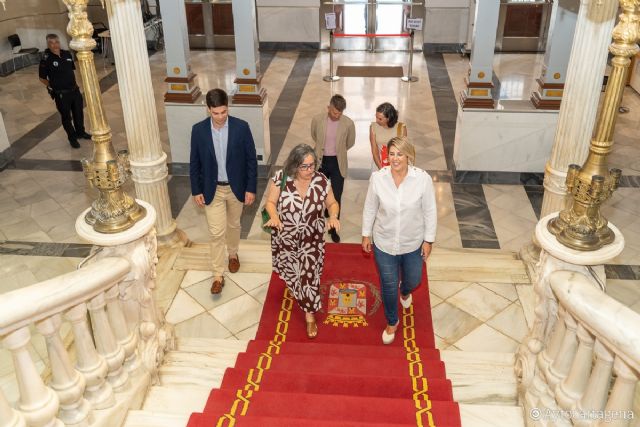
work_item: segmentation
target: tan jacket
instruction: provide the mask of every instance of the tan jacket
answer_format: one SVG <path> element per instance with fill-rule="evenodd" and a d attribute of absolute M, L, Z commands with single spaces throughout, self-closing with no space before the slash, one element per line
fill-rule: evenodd
<path fill-rule="evenodd" d="M 354 146 L 355 142 L 355 126 L 353 121 L 343 114 L 339 120 L 338 127 L 336 133 L 336 151 L 340 174 L 346 178 L 348 169 L 347 150 Z M 311 134 L 312 138 L 315 143 L 315 151 L 319 162 L 321 163 L 323 154 L 326 132 L 326 121 L 328 116 L 326 111 L 313 117 L 311 124 Z"/>

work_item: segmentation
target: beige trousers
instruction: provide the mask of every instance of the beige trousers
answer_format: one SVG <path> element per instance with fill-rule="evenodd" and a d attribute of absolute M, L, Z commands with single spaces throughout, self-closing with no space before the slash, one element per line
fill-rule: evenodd
<path fill-rule="evenodd" d="M 243 207 L 243 203 L 238 200 L 233 193 L 230 186 L 217 186 L 216 192 L 214 198 L 210 204 L 205 206 L 205 213 L 207 220 L 210 236 L 210 247 L 212 270 L 215 276 L 223 276 L 225 270 L 228 262 L 225 252 L 225 242 L 226 244 L 226 251 L 229 256 L 236 256 L 238 251 L 240 237 L 241 223 L 241 216 Z"/>

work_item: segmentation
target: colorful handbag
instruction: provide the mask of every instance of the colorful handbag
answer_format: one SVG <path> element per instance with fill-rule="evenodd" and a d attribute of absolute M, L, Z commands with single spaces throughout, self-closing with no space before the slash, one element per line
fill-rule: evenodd
<path fill-rule="evenodd" d="M 267 210 L 266 211 L 266 206 L 263 206 L 261 210 L 262 221 L 261 224 L 262 229 L 264 232 L 271 233 L 271 227 L 264 225 L 270 220 L 270 216 Z M 282 194 L 282 192 L 286 185 L 287 175 L 286 175 L 283 170 L 283 175 L 280 186 L 280 190 Z"/>

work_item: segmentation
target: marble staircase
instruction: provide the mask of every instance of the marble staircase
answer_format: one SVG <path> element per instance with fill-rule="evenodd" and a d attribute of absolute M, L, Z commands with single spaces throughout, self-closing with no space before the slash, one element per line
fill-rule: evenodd
<path fill-rule="evenodd" d="M 130 410 L 123 426 L 127 427 L 170 426 L 185 426 L 191 413 L 201 411 L 212 389 L 220 385 L 226 368 L 234 365 L 237 354 L 246 350 L 247 341 L 178 337 L 176 348 L 166 354 L 163 364 L 159 369 L 159 382 L 150 388 L 141 410 Z M 516 427 L 525 425 L 522 408 L 518 404 L 517 380 L 514 369 L 515 353 L 502 353 L 443 350 L 440 355 L 445 363 L 448 377 L 452 382 L 454 399 L 459 402 L 463 427 L 503 426 Z M 530 281 L 524 265 L 515 253 L 507 251 L 479 249 L 457 249 L 435 248 L 428 267 L 430 280 L 451 281 L 480 281 L 528 285 Z M 254 273 L 271 273 L 270 242 L 262 240 L 241 240 L 242 271 Z M 173 270 L 209 270 L 209 245 L 201 243 L 193 243 L 181 251 L 172 266 Z M 533 307 L 525 307 L 525 311 L 533 311 Z"/>
<path fill-rule="evenodd" d="M 234 365 L 237 354 L 245 350 L 248 342 L 216 339 L 178 338 L 176 350 L 166 353 L 163 366 L 159 369 L 159 384 L 150 388 L 141 409 L 130 411 L 124 423 L 125 427 L 163 427 L 185 426 L 191 412 L 198 412 L 202 410 L 212 388 L 219 387 L 225 369 Z M 513 427 L 524 426 L 522 408 L 517 405 L 517 381 L 514 371 L 514 354 L 501 353 L 448 351 L 441 351 L 442 358 L 446 365 L 447 375 L 452 381 L 454 398 L 459 402 L 463 426 L 474 427 Z"/>

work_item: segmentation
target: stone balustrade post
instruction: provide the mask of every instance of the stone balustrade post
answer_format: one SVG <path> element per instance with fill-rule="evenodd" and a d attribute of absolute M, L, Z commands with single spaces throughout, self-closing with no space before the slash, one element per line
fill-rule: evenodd
<path fill-rule="evenodd" d="M 68 426 L 84 427 L 89 425 L 91 410 L 91 406 L 84 396 L 86 384 L 85 378 L 75 370 L 62 340 L 59 332 L 62 321 L 60 313 L 36 323 L 37 329 L 45 338 L 52 376 L 50 387 L 57 393 L 60 403 L 60 409 L 57 417 Z"/>
<path fill-rule="evenodd" d="M 577 330 L 577 336 L 579 342 L 575 357 L 568 375 L 556 388 L 556 398 L 560 406 L 566 410 L 570 410 L 575 407 L 576 403 L 583 395 L 592 367 L 594 339 L 589 331 L 588 331 L 579 323 Z"/>
<path fill-rule="evenodd" d="M 94 409 L 105 409 L 115 405 L 115 399 L 111 385 L 105 381 L 108 371 L 108 367 L 104 358 L 97 352 L 93 342 L 93 338 L 89 328 L 87 317 L 87 307 L 84 302 L 67 311 L 66 317 L 71 323 L 72 329 L 74 336 L 74 344 L 76 351 L 77 364 L 76 368 L 83 374 L 86 382 L 85 397 L 92 405 Z"/>
<path fill-rule="evenodd" d="M 25 326 L 5 336 L 2 340 L 3 345 L 11 352 L 20 395 L 19 409 L 30 427 L 63 427 L 62 422 L 56 417 L 59 407 L 58 397 L 54 391 L 45 386 L 27 349 L 31 337 L 29 327 Z"/>
<path fill-rule="evenodd" d="M 548 371 L 547 380 L 550 386 L 554 387 L 568 375 L 572 363 L 577 349 L 577 340 L 576 336 L 577 324 L 574 318 L 565 310 L 564 314 L 565 332 L 561 345 L 557 354 L 550 366 Z"/>
<path fill-rule="evenodd" d="M 1 390 L 0 391 L 0 420 L 3 420 L 4 426 L 7 427 L 26 427 L 26 422 L 24 418 L 21 413 L 15 410 L 10 406 Z"/>
<path fill-rule="evenodd" d="M 604 409 L 609 391 L 609 387 L 612 374 L 613 362 L 613 353 L 609 350 L 600 342 L 596 339 L 594 345 L 595 361 L 583 396 L 576 404 L 575 409 L 581 411 L 599 411 Z M 577 419 L 574 423 L 576 426 L 583 427 L 591 426 L 593 424 L 588 420 L 583 420 Z"/>
<path fill-rule="evenodd" d="M 557 356 L 563 341 L 563 339 L 566 333 L 566 324 L 563 319 L 565 314 L 564 308 L 560 307 L 558 309 L 558 315 L 547 346 L 539 355 L 540 364 L 546 376 L 548 376 L 548 372 L 551 365 Z"/>
<path fill-rule="evenodd" d="M 76 222 L 76 230 L 83 239 L 95 245 L 101 246 L 102 250 L 95 256 L 94 261 L 110 257 L 121 257 L 129 261 L 131 268 L 128 274 L 116 287 L 119 291 L 111 290 L 107 293 L 107 300 L 119 303 L 108 307 L 109 317 L 105 322 L 105 328 L 112 329 L 111 335 L 116 334 L 113 344 L 122 349 L 128 360 L 129 356 L 135 354 L 138 363 L 142 364 L 153 380 L 157 380 L 157 371 L 166 351 L 173 348 L 174 334 L 172 325 L 165 322 L 163 314 L 157 311 L 154 303 L 153 292 L 155 284 L 157 257 L 157 249 L 155 209 L 148 202 L 137 200 L 147 211 L 147 216 L 130 229 L 118 234 L 109 235 L 98 233 L 81 221 L 82 214 Z M 131 339 L 135 339 L 136 353 L 130 353 Z"/>
<path fill-rule="evenodd" d="M 104 357 L 108 367 L 107 379 L 116 392 L 124 390 L 129 385 L 128 374 L 124 369 L 123 365 L 125 357 L 125 353 L 122 347 L 116 340 L 114 335 L 105 309 L 106 303 L 104 294 L 99 294 L 90 301 L 87 306 L 90 312 L 96 347 L 99 353 Z"/>
<path fill-rule="evenodd" d="M 121 302 L 119 299 L 119 286 L 114 286 L 105 293 L 108 318 L 115 337 L 117 341 L 123 349 L 125 354 L 124 365 L 126 370 L 130 373 L 135 372 L 140 366 L 136 351 L 138 342 L 136 333 L 131 332 L 128 325 L 123 312 Z"/>
<path fill-rule="evenodd" d="M 620 414 L 620 416 L 612 417 L 611 420 L 604 419 L 599 421 L 598 426 L 601 427 L 607 426 L 620 427 L 626 427 L 630 425 L 629 419 L 621 415 L 632 412 L 635 389 L 639 379 L 638 374 L 619 357 L 615 357 L 613 365 L 613 370 L 616 376 L 616 379 L 605 408 L 605 414 Z"/>

